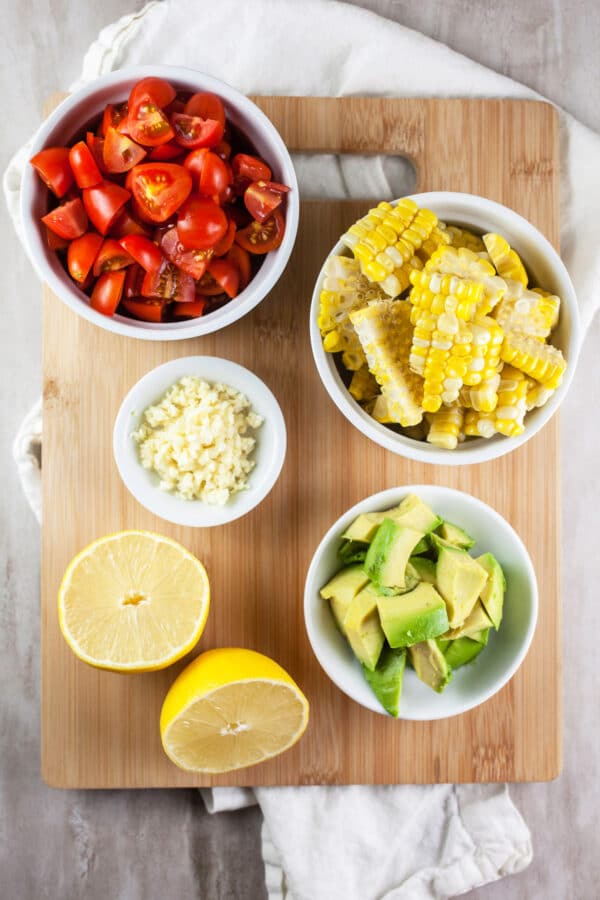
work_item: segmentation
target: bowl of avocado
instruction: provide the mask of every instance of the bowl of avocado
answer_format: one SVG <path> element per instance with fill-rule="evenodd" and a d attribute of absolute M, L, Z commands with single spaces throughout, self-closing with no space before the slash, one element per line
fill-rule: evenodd
<path fill-rule="evenodd" d="M 538 592 L 535 572 L 526 547 L 511 526 L 494 509 L 472 495 L 442 486 L 414 485 L 385 490 L 355 504 L 332 525 L 317 548 L 306 576 L 304 604 L 305 622 L 311 646 L 324 671 L 345 694 L 372 711 L 397 718 L 428 721 L 464 713 L 491 698 L 513 677 L 527 654 L 535 629 L 538 609 Z"/>

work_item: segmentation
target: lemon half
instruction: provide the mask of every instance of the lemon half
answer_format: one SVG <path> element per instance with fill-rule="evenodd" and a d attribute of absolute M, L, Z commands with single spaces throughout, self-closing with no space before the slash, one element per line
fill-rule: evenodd
<path fill-rule="evenodd" d="M 286 671 L 274 661 L 259 653 L 247 649 L 221 648 L 203 653 L 188 665 L 171 686 L 162 707 L 160 723 L 161 738 L 165 752 L 176 765 L 187 771 L 209 773 L 222 773 L 251 766 L 278 755 L 296 743 L 308 724 L 309 708 L 307 699 Z"/>
<path fill-rule="evenodd" d="M 175 541 L 153 533 L 141 531 L 125 531 L 96 540 L 79 553 L 68 566 L 59 590 L 59 625 L 67 643 L 80 659 L 94 667 L 124 672 L 141 672 L 161 669 L 177 661 L 194 647 L 203 632 L 209 609 L 209 584 L 206 571 L 201 562 Z"/>

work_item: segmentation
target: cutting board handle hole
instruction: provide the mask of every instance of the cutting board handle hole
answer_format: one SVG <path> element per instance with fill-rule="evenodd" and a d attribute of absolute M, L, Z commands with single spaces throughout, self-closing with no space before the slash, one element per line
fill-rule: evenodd
<path fill-rule="evenodd" d="M 417 184 L 417 171 L 412 160 L 402 156 L 385 154 L 377 155 L 313 153 L 293 153 L 292 157 L 295 166 L 302 198 L 306 200 L 341 199 L 368 199 L 390 200 L 415 192 Z"/>

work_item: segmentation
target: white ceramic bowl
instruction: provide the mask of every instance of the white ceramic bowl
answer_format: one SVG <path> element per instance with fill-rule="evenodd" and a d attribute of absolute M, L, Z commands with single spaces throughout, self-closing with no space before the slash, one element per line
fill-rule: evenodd
<path fill-rule="evenodd" d="M 503 567 L 507 582 L 502 623 L 498 632 L 491 631 L 488 645 L 473 664 L 459 668 L 442 694 L 437 694 L 419 680 L 412 669 L 406 668 L 399 718 L 426 721 L 453 716 L 478 706 L 498 692 L 513 676 L 525 657 L 533 636 L 537 619 L 538 593 L 534 569 L 526 548 L 512 527 L 492 508 L 469 494 L 440 486 L 424 485 L 408 485 L 383 491 L 360 502 L 343 514 L 331 527 L 317 548 L 309 568 L 305 585 L 304 609 L 306 628 L 314 653 L 325 672 L 340 689 L 359 704 L 375 712 L 387 715 L 372 692 L 350 647 L 336 626 L 328 603 L 319 596 L 319 589 L 341 568 L 337 552 L 340 545 L 340 535 L 360 513 L 384 510 L 396 505 L 409 493 L 415 493 L 441 516 L 461 526 L 478 541 L 472 551 L 475 555 L 491 551 Z"/>
<path fill-rule="evenodd" d="M 324 277 L 324 266 L 319 275 L 313 293 L 310 315 L 310 332 L 313 355 L 321 379 L 332 400 L 351 423 L 372 440 L 394 453 L 426 463 L 452 465 L 484 462 L 511 452 L 534 436 L 554 414 L 565 397 L 573 377 L 581 342 L 579 313 L 575 291 L 565 266 L 548 240 L 528 221 L 512 210 L 500 204 L 474 195 L 450 192 L 433 192 L 411 195 L 417 204 L 431 209 L 446 223 L 469 227 L 480 233 L 497 232 L 503 236 L 522 258 L 534 282 L 558 295 L 562 300 L 559 324 L 552 335 L 552 340 L 563 352 L 569 364 L 562 383 L 546 405 L 527 414 L 525 431 L 518 437 L 495 436 L 490 439 L 470 439 L 451 451 L 406 437 L 377 422 L 363 410 L 352 397 L 342 381 L 333 356 L 324 351 L 317 323 L 321 285 Z M 329 254 L 349 255 L 349 250 L 339 241 Z"/>
<path fill-rule="evenodd" d="M 253 309 L 272 289 L 285 269 L 295 242 L 299 215 L 299 197 L 297 180 L 289 153 L 274 125 L 252 101 L 225 83 L 210 76 L 187 68 L 154 65 L 117 70 L 100 77 L 68 97 L 49 116 L 35 135 L 31 149 L 31 156 L 47 146 L 66 144 L 88 123 L 99 117 L 107 103 L 120 102 L 127 98 L 133 85 L 143 77 L 158 76 L 166 79 L 179 90 L 215 92 L 223 100 L 229 120 L 248 138 L 272 169 L 274 180 L 287 184 L 291 189 L 286 201 L 286 231 L 282 244 L 278 249 L 267 254 L 261 267 L 245 290 L 225 306 L 198 319 L 172 323 L 148 323 L 117 315 L 108 318 L 93 310 L 86 295 L 81 292 L 65 271 L 57 254 L 48 248 L 39 219 L 48 211 L 48 190 L 30 165 L 25 167 L 21 188 L 21 218 L 26 248 L 30 259 L 39 276 L 57 296 L 77 313 L 100 327 L 123 335 L 150 340 L 173 340 L 189 338 L 214 332 L 236 321 Z"/>
<path fill-rule="evenodd" d="M 267 386 L 253 373 L 234 362 L 214 357 L 193 356 L 175 359 L 150 371 L 137 382 L 125 397 L 116 417 L 113 436 L 114 457 L 121 477 L 127 488 L 142 506 L 163 519 L 181 525 L 195 527 L 206 527 L 226 524 L 248 513 L 266 497 L 278 479 L 286 455 L 286 430 L 285 421 L 277 400 Z M 198 376 L 212 383 L 222 382 L 243 393 L 249 400 L 253 411 L 262 416 L 265 422 L 255 431 L 256 447 L 252 457 L 256 464 L 248 477 L 248 488 L 232 496 L 225 506 L 210 505 L 198 500 L 186 500 L 160 489 L 158 477 L 155 472 L 145 469 L 139 461 L 138 448 L 131 435 L 139 428 L 144 410 L 159 400 L 172 385 L 184 376 Z"/>

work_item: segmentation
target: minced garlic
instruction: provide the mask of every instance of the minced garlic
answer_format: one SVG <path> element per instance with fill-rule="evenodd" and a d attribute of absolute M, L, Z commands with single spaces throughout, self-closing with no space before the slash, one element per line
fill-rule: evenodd
<path fill-rule="evenodd" d="M 232 495 L 246 488 L 248 475 L 256 463 L 249 458 L 257 442 L 248 432 L 261 426 L 264 419 L 252 411 L 248 399 L 240 392 L 222 383 L 212 384 L 198 377 L 191 376 L 182 378 L 171 387 L 158 404 L 150 406 L 144 411 L 140 427 L 132 436 L 139 446 L 140 461 L 144 467 L 155 471 L 160 479 L 160 489 L 172 491 L 182 498 L 192 500 L 197 499 L 213 505 L 224 505 Z"/>

